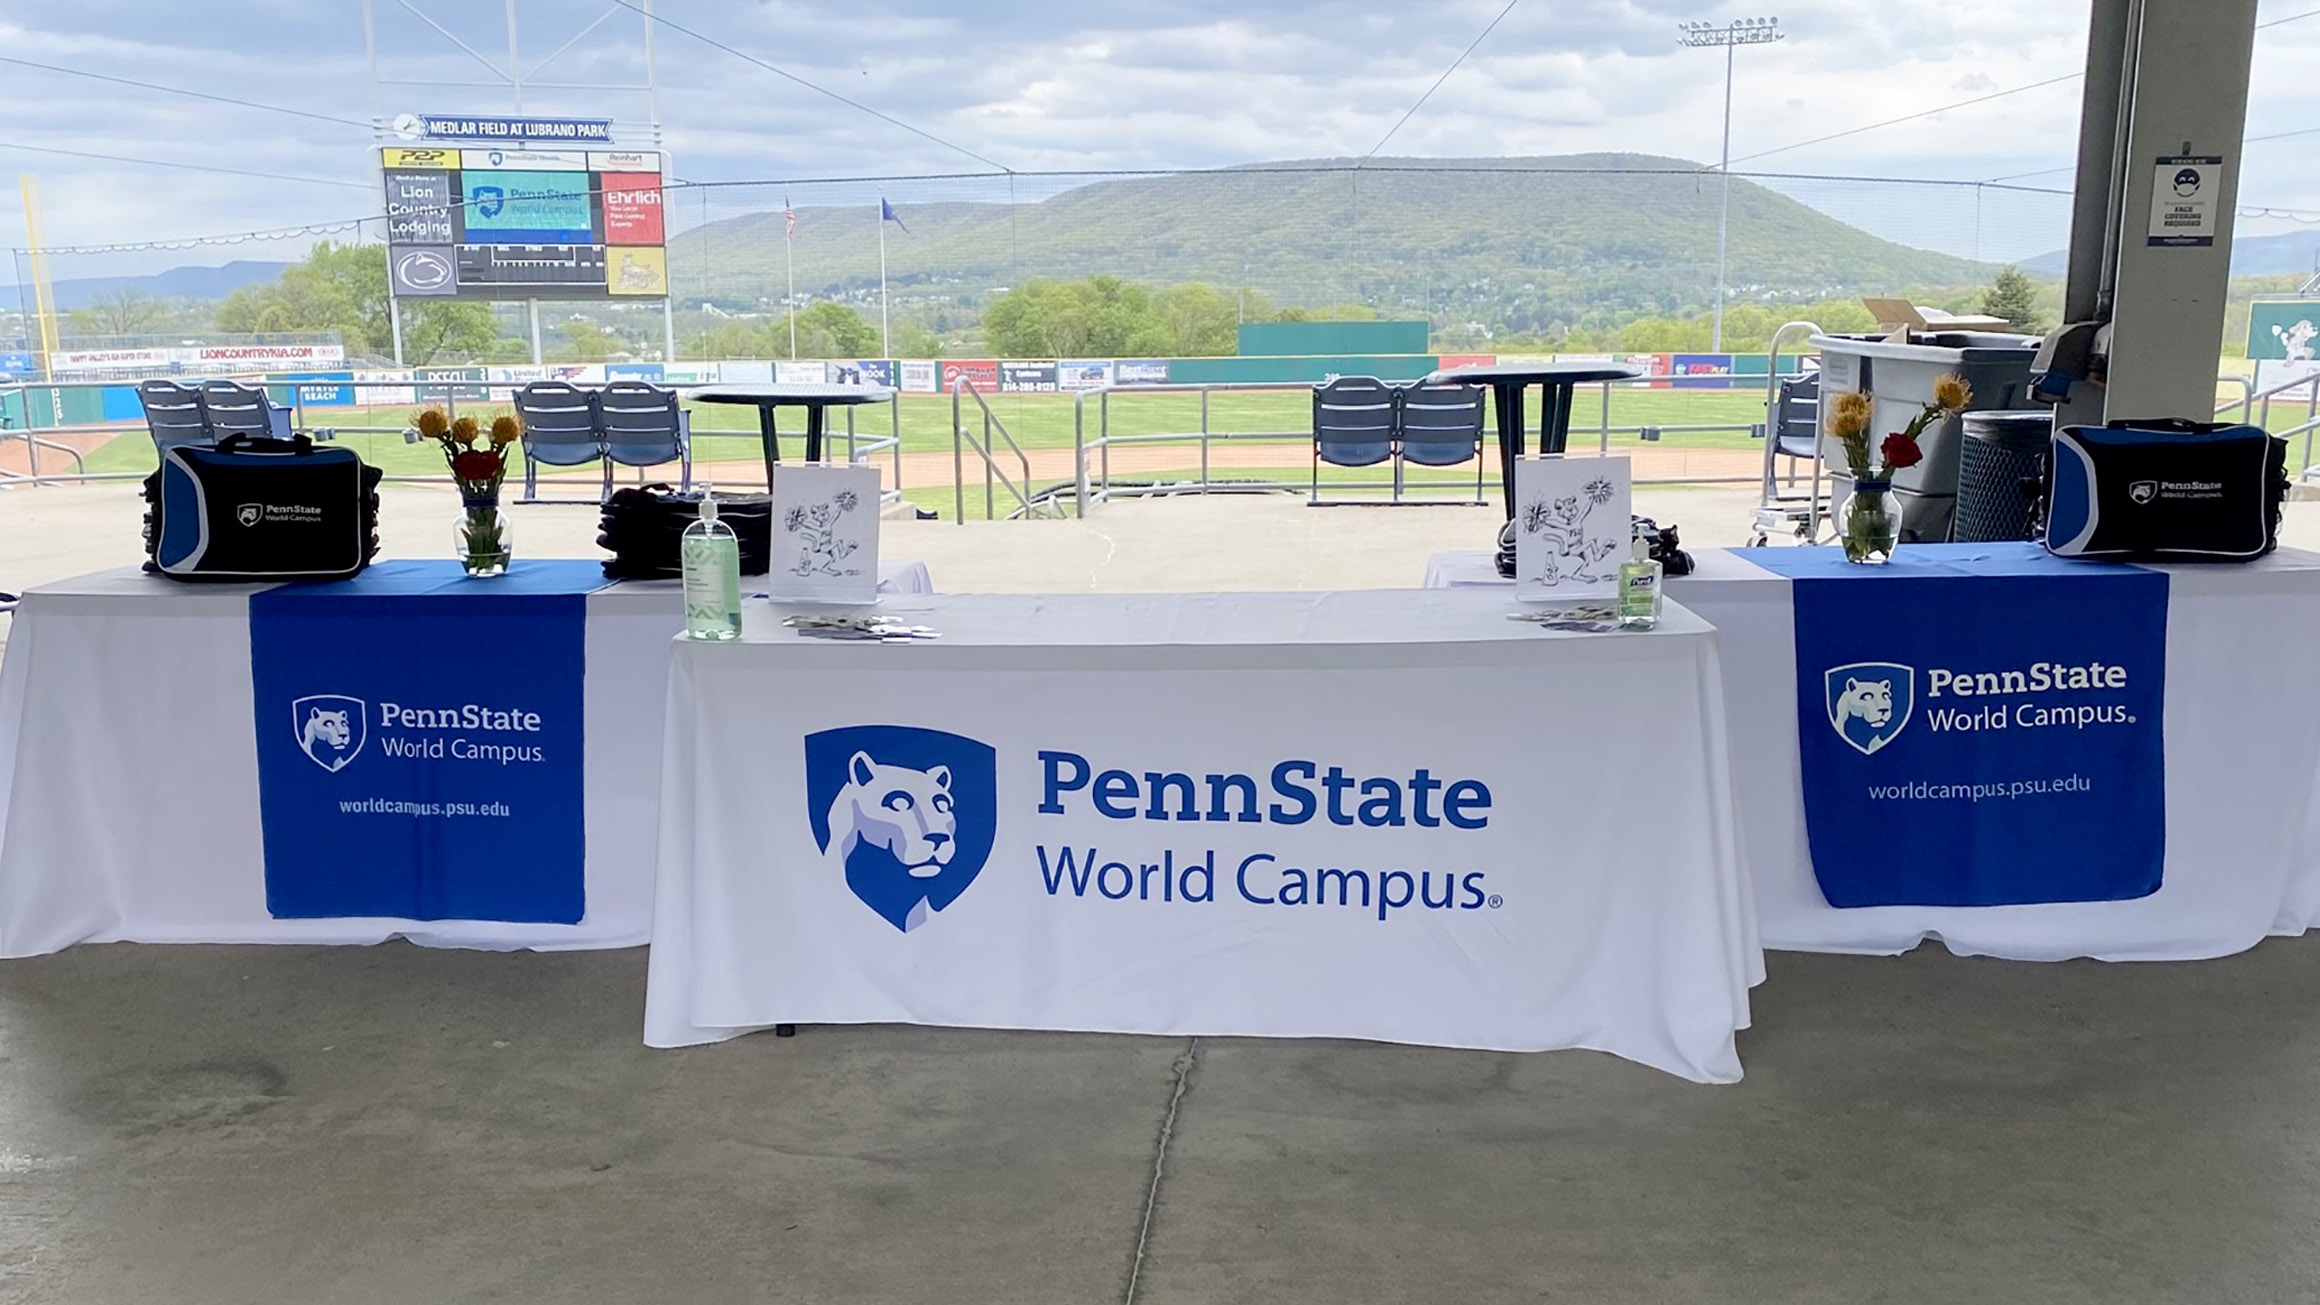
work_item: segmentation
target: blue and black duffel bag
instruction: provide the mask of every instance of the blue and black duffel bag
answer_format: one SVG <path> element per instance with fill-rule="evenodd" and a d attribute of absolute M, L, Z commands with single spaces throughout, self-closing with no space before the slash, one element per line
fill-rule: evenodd
<path fill-rule="evenodd" d="M 316 449 L 307 436 L 278 439 L 236 434 L 214 445 L 179 445 L 162 450 L 160 468 L 145 481 L 147 570 L 179 579 L 241 582 L 345 579 L 361 573 L 376 555 L 379 472 L 349 449 Z"/>
<path fill-rule="evenodd" d="M 2065 557 L 2197 561 L 2248 561 L 2274 549 L 2288 482 L 2285 472 L 2287 443 L 2257 427 L 2168 419 L 2148 422 L 2114 422 L 2102 427 L 2065 427 L 2054 434 L 2045 487 L 2045 547 Z"/>

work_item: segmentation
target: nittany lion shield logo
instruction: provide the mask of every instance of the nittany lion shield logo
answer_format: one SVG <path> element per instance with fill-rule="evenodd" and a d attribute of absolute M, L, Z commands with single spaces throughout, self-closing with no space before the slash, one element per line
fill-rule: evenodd
<path fill-rule="evenodd" d="M 310 759 L 327 771 L 334 773 L 342 769 L 360 754 L 366 740 L 367 704 L 359 699 L 337 695 L 315 695 L 293 700 L 293 728 L 301 749 Z"/>
<path fill-rule="evenodd" d="M 996 759 L 992 747 L 962 736 L 922 728 L 880 725 L 843 728 L 811 734 L 804 739 L 809 820 L 830 873 L 841 875 L 852 894 L 900 931 L 914 931 L 952 903 L 973 883 L 992 851 L 996 821 Z"/>
<path fill-rule="evenodd" d="M 1897 664 L 1866 662 L 1836 667 L 1824 672 L 1828 718 L 1840 737 L 1864 755 L 1873 755 L 1900 734 L 1910 719 L 1914 703 L 1914 668 Z"/>
<path fill-rule="evenodd" d="M 2129 483 L 2128 496 L 2135 504 L 2148 504 L 2156 498 L 2160 484 L 2154 480 L 2143 480 Z"/>
<path fill-rule="evenodd" d="M 256 525 L 263 517 L 263 505 L 254 503 L 239 505 L 236 510 L 236 519 L 241 526 L 248 527 Z"/>
<path fill-rule="evenodd" d="M 486 219 L 498 217 L 505 209 L 507 196 L 504 188 L 495 186 L 476 186 L 472 192 L 472 198 L 477 212 Z"/>

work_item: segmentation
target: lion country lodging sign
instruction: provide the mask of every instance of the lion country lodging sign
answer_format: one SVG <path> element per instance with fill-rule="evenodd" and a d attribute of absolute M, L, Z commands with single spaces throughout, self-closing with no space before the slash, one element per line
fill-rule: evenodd
<path fill-rule="evenodd" d="M 2148 896 L 2161 886 L 2165 845 L 2163 725 L 2168 577 L 2157 571 L 2011 552 L 1998 559 L 1970 545 L 1905 546 L 1887 567 L 1860 567 L 1819 556 L 1832 550 L 1757 549 L 1750 560 L 1793 581 L 1798 723 L 1807 835 L 1815 878 L 1831 906 L 1982 906 L 2118 900 Z"/>

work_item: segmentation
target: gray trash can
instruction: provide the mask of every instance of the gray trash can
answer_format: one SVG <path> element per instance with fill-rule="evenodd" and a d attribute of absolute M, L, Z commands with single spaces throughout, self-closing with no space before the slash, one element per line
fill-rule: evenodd
<path fill-rule="evenodd" d="M 2051 451 L 2053 419 L 2050 411 L 1970 412 L 1964 416 L 1956 513 L 1952 537 L 1957 542 L 2023 541 L 2031 538 L 2035 519 L 2035 487 L 2043 482 L 2045 466 Z"/>
<path fill-rule="evenodd" d="M 1865 390 L 1876 402 L 1869 436 L 1875 445 L 1889 432 L 1901 430 L 1931 396 L 1936 378 L 1949 372 L 1961 375 L 1974 392 L 1968 411 L 2044 409 L 2030 397 L 2029 371 L 2039 337 L 2004 333 L 1959 331 L 1913 333 L 1908 344 L 1893 343 L 1876 336 L 1814 335 L 1810 342 L 1820 350 L 1824 412 L 1831 395 L 1844 390 Z M 1901 542 L 1940 542 L 1950 539 L 1959 480 L 1960 424 L 1953 420 L 1930 427 L 1921 438 L 1924 460 L 1892 478 Z M 1841 482 L 1847 467 L 1840 445 L 1823 433 L 1823 457 Z"/>

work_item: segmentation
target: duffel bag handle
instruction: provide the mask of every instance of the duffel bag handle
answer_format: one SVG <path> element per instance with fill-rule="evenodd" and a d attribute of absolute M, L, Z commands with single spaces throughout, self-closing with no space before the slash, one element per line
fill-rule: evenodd
<path fill-rule="evenodd" d="M 2230 428 L 2238 423 L 2214 423 L 2179 417 L 2114 419 L 2105 423 L 2105 429 L 2133 430 L 2182 434 L 2204 434 Z"/>
<path fill-rule="evenodd" d="M 255 435 L 248 432 L 236 432 L 220 440 L 215 447 L 220 452 L 294 456 L 311 454 L 314 450 L 311 436 L 298 434 L 287 440 Z"/>

